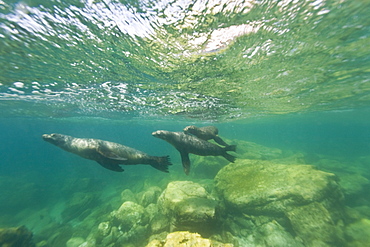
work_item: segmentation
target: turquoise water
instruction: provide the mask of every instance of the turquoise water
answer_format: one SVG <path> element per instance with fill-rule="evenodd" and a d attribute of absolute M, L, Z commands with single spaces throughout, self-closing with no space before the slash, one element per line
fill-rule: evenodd
<path fill-rule="evenodd" d="M 229 142 L 237 145 L 237 160 L 263 160 L 279 164 L 312 165 L 318 170 L 333 173 L 338 177 L 338 185 L 343 191 L 344 199 L 338 201 L 345 215 L 334 221 L 341 233 L 338 242 L 327 240 L 323 246 L 362 246 L 370 240 L 370 199 L 368 194 L 370 174 L 370 35 L 369 2 L 364 0 L 346 1 L 150 1 L 76 1 L 18 1 L 0 0 L 0 161 L 0 228 L 24 225 L 33 232 L 34 242 L 41 246 L 65 246 L 70 238 L 96 239 L 96 243 L 87 246 L 145 246 L 153 236 L 175 231 L 168 228 L 163 232 L 134 232 L 141 241 L 129 240 L 124 244 L 116 239 L 116 245 L 101 242 L 96 232 L 101 222 L 113 222 L 111 214 L 124 202 L 122 191 L 131 189 L 139 205 L 141 196 L 153 186 L 158 186 L 163 193 L 169 183 L 175 181 L 191 181 L 201 184 L 213 195 L 214 176 L 227 164 L 223 159 L 201 158 L 191 155 L 192 167 L 189 177 L 184 174 L 179 153 L 169 144 L 151 136 L 151 132 L 162 129 L 179 132 L 190 123 L 199 126 L 216 125 L 220 136 Z M 125 166 L 125 173 L 116 173 L 105 169 L 95 162 L 64 151 L 43 141 L 41 136 L 46 133 L 59 133 L 84 138 L 95 138 L 123 144 L 156 156 L 170 155 L 173 164 L 168 175 L 145 165 Z M 232 220 L 224 215 L 218 221 L 221 229 L 202 236 L 238 246 L 254 246 L 249 237 L 260 226 L 254 221 L 255 227 L 231 224 Z M 291 234 L 303 239 L 304 246 L 315 246 L 304 233 L 300 234 L 277 216 L 263 221 L 277 221 Z M 243 218 L 236 209 L 226 207 L 230 216 Z M 196 231 L 183 225 L 177 229 Z M 243 229 L 249 233 L 243 235 L 236 229 Z M 267 239 L 262 246 L 271 246 Z"/>

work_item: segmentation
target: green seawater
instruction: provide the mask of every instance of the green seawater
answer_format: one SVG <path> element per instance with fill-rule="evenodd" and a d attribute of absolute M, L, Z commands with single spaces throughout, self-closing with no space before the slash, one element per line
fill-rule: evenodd
<path fill-rule="evenodd" d="M 311 165 L 321 171 L 335 174 L 344 196 L 337 203 L 346 212 L 333 223 L 340 231 L 339 241 L 325 241 L 326 246 L 366 246 L 370 240 L 370 65 L 370 2 L 366 0 L 269 1 L 243 0 L 176 1 L 118 0 L 22 0 L 0 0 L 0 229 L 24 225 L 33 232 L 33 241 L 40 246 L 64 246 L 72 238 L 79 238 L 91 246 L 145 246 L 151 238 L 164 239 L 149 230 L 151 223 L 130 232 L 112 220 L 112 214 L 126 200 L 121 193 L 130 189 L 139 205 L 144 193 L 156 185 L 163 192 L 169 183 L 175 181 L 193 181 L 205 187 L 214 196 L 214 178 L 220 169 L 229 164 L 222 158 L 190 156 L 192 167 L 189 176 L 184 175 L 179 152 L 168 143 L 150 136 L 156 130 L 181 131 L 187 125 L 216 126 L 222 138 L 239 147 L 234 155 L 239 159 L 261 160 L 290 165 Z M 157 156 L 170 155 L 173 164 L 168 175 L 145 165 L 125 166 L 123 174 L 109 171 L 95 162 L 64 151 L 43 141 L 41 136 L 46 133 L 59 133 L 84 138 L 94 138 L 120 143 Z M 270 215 L 262 219 L 252 215 L 238 215 L 237 210 L 220 204 L 219 210 L 224 213 L 217 223 L 218 229 L 203 236 L 239 246 L 252 246 L 253 227 L 275 219 L 291 236 L 299 235 L 282 215 Z M 115 225 L 117 230 L 111 242 L 96 234 L 102 221 Z M 126 232 L 136 236 L 126 241 L 117 238 Z M 187 225 L 170 228 L 187 230 Z M 316 246 L 307 240 L 303 246 Z"/>

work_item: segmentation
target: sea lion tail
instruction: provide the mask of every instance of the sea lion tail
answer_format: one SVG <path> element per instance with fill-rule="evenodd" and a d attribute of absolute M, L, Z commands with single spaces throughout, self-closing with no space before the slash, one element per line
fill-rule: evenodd
<path fill-rule="evenodd" d="M 236 159 L 237 158 L 225 152 L 222 156 L 229 161 L 233 163 L 235 162 Z"/>
<path fill-rule="evenodd" d="M 168 173 L 168 166 L 173 164 L 170 161 L 170 157 L 168 156 L 164 156 L 160 157 L 153 157 L 153 162 L 150 163 L 151 166 L 156 169 L 160 170 L 160 171 Z"/>
<path fill-rule="evenodd" d="M 226 151 L 231 151 L 236 152 L 236 145 L 228 145 L 223 149 Z"/>

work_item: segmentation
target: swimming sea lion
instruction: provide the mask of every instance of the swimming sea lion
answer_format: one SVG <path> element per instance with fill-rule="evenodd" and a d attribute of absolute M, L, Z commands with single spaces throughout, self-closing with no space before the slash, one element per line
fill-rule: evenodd
<path fill-rule="evenodd" d="M 189 174 L 190 168 L 190 164 L 189 153 L 190 153 L 202 156 L 222 156 L 226 159 L 231 162 L 235 162 L 235 157 L 227 153 L 227 151 L 235 151 L 235 145 L 231 145 L 226 147 L 221 147 L 215 144 L 206 141 L 199 138 L 195 136 L 190 135 L 183 132 L 172 132 L 163 130 L 159 130 L 152 133 L 153 136 L 164 140 L 168 142 L 176 148 L 180 153 L 185 174 Z"/>
<path fill-rule="evenodd" d="M 185 126 L 184 131 L 185 133 L 189 133 L 196 136 L 197 137 L 206 141 L 212 139 L 217 143 L 220 145 L 225 146 L 230 146 L 222 140 L 218 135 L 218 128 L 214 126 L 197 127 L 193 125 L 191 125 L 186 127 Z"/>
<path fill-rule="evenodd" d="M 45 141 L 49 142 L 67 151 L 78 155 L 87 159 L 94 160 L 107 169 L 118 172 L 123 172 L 124 170 L 119 166 L 120 164 L 125 165 L 148 164 L 161 171 L 168 173 L 168 167 L 171 163 L 168 156 L 159 157 L 155 156 L 150 156 L 143 152 L 120 144 L 97 139 L 81 138 L 75 138 L 71 136 L 53 133 L 55 134 L 44 134 L 42 137 Z"/>

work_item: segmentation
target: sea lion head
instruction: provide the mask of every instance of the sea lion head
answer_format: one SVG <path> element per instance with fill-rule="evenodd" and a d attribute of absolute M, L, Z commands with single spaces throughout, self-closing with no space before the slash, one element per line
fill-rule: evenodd
<path fill-rule="evenodd" d="M 44 140 L 55 145 L 57 145 L 57 146 L 66 142 L 66 136 L 61 134 L 54 133 L 52 134 L 46 134 L 42 135 L 43 140 Z"/>
<path fill-rule="evenodd" d="M 164 139 L 162 140 L 167 140 L 169 136 L 168 133 L 170 132 L 163 130 L 158 130 L 154 132 L 153 131 L 152 136 L 153 136 L 157 138 Z"/>
<path fill-rule="evenodd" d="M 196 126 L 192 125 L 186 127 L 182 130 L 186 133 L 190 133 L 193 134 L 197 132 L 198 128 Z"/>

